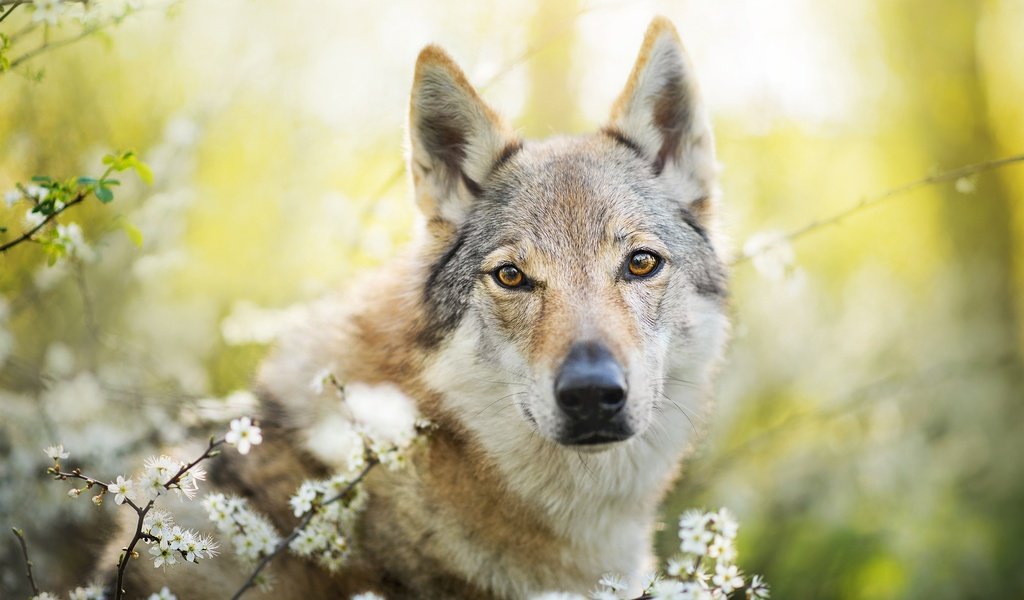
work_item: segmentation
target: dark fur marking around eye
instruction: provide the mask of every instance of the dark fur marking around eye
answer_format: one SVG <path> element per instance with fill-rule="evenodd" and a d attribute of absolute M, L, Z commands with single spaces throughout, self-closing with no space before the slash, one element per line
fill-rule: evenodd
<path fill-rule="evenodd" d="M 445 268 L 453 259 L 465 242 L 465 238 L 464 234 L 460 234 L 456 240 L 448 250 L 431 266 L 426 283 L 428 297 L 431 289 L 436 285 L 441 274 Z"/>
<path fill-rule="evenodd" d="M 643 152 L 638 144 L 614 128 L 608 127 L 601 130 L 601 133 L 609 137 L 619 144 L 627 148 L 637 155 L 641 159 L 645 160 L 649 159 Z"/>
<path fill-rule="evenodd" d="M 482 239 L 479 232 L 475 233 L 472 224 L 464 226 L 453 243 L 431 266 L 422 290 L 425 309 L 425 319 L 420 330 L 415 333 L 416 342 L 428 348 L 436 346 L 446 335 L 457 327 L 466 310 L 474 286 L 479 277 L 479 267 L 484 255 L 492 250 L 489 240 Z"/>

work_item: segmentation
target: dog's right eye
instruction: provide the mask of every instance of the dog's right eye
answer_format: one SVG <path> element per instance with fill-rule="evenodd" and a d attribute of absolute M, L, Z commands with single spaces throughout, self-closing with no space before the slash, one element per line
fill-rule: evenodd
<path fill-rule="evenodd" d="M 503 287 L 512 289 L 524 287 L 528 281 L 525 275 L 518 268 L 513 265 L 503 265 L 494 270 L 492 274 L 496 282 Z"/>

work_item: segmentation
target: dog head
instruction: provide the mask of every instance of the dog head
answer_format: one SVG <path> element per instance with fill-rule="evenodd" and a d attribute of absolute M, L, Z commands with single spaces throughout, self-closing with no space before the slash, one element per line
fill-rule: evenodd
<path fill-rule="evenodd" d="M 410 166 L 417 203 L 426 219 L 426 241 L 431 261 L 422 288 L 428 317 L 420 342 L 439 349 L 430 375 L 434 387 L 463 390 L 470 404 L 460 406 L 461 419 L 469 421 L 514 405 L 526 426 L 551 441 L 576 448 L 604 449 L 648 430 L 672 395 L 667 388 L 704 383 L 690 380 L 718 353 L 724 331 L 725 274 L 711 235 L 716 186 L 713 136 L 688 57 L 671 22 L 658 18 L 650 26 L 635 66 L 604 130 L 584 137 L 523 141 L 479 96 L 453 61 L 437 47 L 423 49 L 417 64 L 410 110 Z"/>

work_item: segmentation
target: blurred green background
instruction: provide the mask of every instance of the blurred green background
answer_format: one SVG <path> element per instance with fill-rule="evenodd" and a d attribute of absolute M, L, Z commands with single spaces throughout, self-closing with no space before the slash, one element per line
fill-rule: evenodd
<path fill-rule="evenodd" d="M 420 46 L 435 40 L 448 48 L 491 102 L 530 137 L 595 130 L 624 82 L 650 17 L 663 13 L 676 23 L 691 53 L 714 119 L 722 168 L 723 226 L 738 256 L 748 238 L 793 230 L 846 209 L 860 199 L 943 170 L 1024 152 L 1024 0 L 749 0 L 516 2 L 269 0 L 185 0 L 169 9 L 149 7 L 73 45 L 46 52 L 0 76 L 0 191 L 38 175 L 97 175 L 105 151 L 134 147 L 157 175 L 151 188 L 126 175 L 114 204 L 85 203 L 61 219 L 80 223 L 93 250 L 48 267 L 42 252 L 28 243 L 0 257 L 0 524 L 25 526 L 44 588 L 78 585 L 114 510 L 64 498 L 67 487 L 44 480 L 43 446 L 61 440 L 87 472 L 117 474 L 138 457 L 251 405 L 243 390 L 272 337 L 293 318 L 287 307 L 345 285 L 355 272 L 385 267 L 408 238 L 415 217 L 402 167 L 404 118 L 413 65 Z M 768 264 L 741 261 L 733 272 L 734 338 L 704 439 L 666 503 L 658 552 L 673 552 L 676 515 L 686 507 L 729 507 L 740 517 L 740 565 L 767 577 L 777 598 L 1023 598 L 1024 589 L 1024 166 L 1015 165 L 902 194 L 802 237 Z M 0 541 L 0 587 L 14 597 L 28 595 L 13 536 Z M 0 224 L 20 231 L 25 207 L 0 205 Z M 0 24 L 7 36 L 33 25 L 27 7 Z M 15 41 L 12 58 L 42 42 L 38 28 Z M 82 28 L 70 21 L 49 28 L 52 41 L 77 34 Z M 135 247 L 121 229 L 126 220 L 142 230 L 143 246 Z"/>

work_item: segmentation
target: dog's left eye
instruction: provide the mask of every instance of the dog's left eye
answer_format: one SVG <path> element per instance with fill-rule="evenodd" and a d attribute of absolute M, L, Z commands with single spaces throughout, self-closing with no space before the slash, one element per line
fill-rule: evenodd
<path fill-rule="evenodd" d="M 520 288 L 526 286 L 528 281 L 523 272 L 513 265 L 503 265 L 492 272 L 494 279 L 502 286 L 506 288 Z"/>
<path fill-rule="evenodd" d="M 626 265 L 627 276 L 634 278 L 642 278 L 651 276 L 658 270 L 662 262 L 661 258 L 652 252 L 644 250 L 640 250 L 633 253 L 629 258 Z"/>

